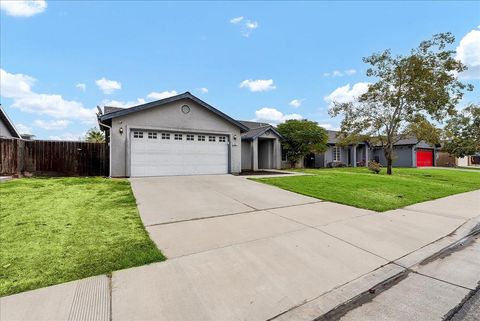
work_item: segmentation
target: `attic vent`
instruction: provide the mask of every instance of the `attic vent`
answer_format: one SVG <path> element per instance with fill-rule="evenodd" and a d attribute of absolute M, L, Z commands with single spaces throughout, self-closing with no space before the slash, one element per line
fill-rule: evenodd
<path fill-rule="evenodd" d="M 188 114 L 190 111 L 190 107 L 187 105 L 183 105 L 181 108 L 181 110 L 184 114 Z"/>

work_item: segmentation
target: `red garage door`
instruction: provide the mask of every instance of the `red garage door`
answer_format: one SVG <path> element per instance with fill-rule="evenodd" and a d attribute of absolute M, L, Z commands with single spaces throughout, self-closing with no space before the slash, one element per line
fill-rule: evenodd
<path fill-rule="evenodd" d="M 417 167 L 426 166 L 433 166 L 433 150 L 424 150 L 420 149 L 416 151 L 416 163 Z"/>

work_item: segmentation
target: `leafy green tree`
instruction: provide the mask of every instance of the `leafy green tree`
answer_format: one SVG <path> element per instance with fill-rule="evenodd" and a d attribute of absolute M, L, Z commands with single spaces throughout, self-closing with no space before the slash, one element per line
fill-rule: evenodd
<path fill-rule="evenodd" d="M 105 143 L 105 136 L 103 132 L 96 128 L 92 128 L 90 129 L 89 129 L 86 135 L 86 142 L 93 143 Z"/>
<path fill-rule="evenodd" d="M 461 112 L 449 119 L 444 129 L 444 139 L 443 150 L 457 157 L 462 157 L 475 154 L 480 152 L 480 105 L 471 104 Z"/>
<path fill-rule="evenodd" d="M 323 128 L 318 126 L 317 122 L 306 120 L 287 120 L 287 121 L 278 125 L 277 129 L 284 138 L 282 142 L 282 149 L 286 152 L 287 158 L 293 167 L 301 158 L 306 156 L 311 153 L 315 153 L 324 152 L 327 148 L 327 142 L 328 138 L 327 133 Z"/>
<path fill-rule="evenodd" d="M 346 137 L 364 135 L 372 138 L 377 143 L 382 146 L 387 162 L 387 174 L 392 175 L 393 151 L 395 143 L 404 138 L 412 136 L 415 132 L 413 124 L 420 122 L 424 128 L 433 127 L 432 122 L 441 122 L 448 116 L 454 115 L 456 111 L 455 107 L 462 98 L 464 90 L 472 90 L 474 86 L 460 82 L 457 78 L 457 74 L 464 71 L 468 68 L 459 61 L 455 60 L 455 51 L 447 49 L 455 40 L 451 33 L 442 33 L 433 36 L 431 40 L 424 41 L 407 55 L 394 55 L 388 50 L 363 58 L 364 62 L 370 65 L 366 74 L 373 78 L 375 82 L 369 85 L 367 92 L 361 95 L 353 102 L 334 102 L 330 112 L 331 116 L 344 116 L 341 125 L 341 132 Z"/>

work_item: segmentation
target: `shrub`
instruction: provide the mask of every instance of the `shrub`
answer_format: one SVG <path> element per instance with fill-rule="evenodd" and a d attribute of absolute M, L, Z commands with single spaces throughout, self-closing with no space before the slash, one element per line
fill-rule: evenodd
<path fill-rule="evenodd" d="M 346 167 L 347 167 L 347 165 L 341 162 L 331 162 L 327 163 L 326 167 L 329 168 Z"/>
<path fill-rule="evenodd" d="M 381 164 L 375 161 L 370 161 L 368 164 L 368 166 L 369 170 L 378 175 L 381 170 Z"/>

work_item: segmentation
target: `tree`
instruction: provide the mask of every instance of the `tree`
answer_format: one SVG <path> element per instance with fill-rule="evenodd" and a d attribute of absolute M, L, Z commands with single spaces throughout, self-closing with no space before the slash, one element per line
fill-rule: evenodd
<path fill-rule="evenodd" d="M 431 40 L 424 41 L 408 55 L 401 55 L 393 56 L 389 49 L 362 59 L 369 65 L 366 75 L 374 78 L 376 82 L 369 85 L 367 91 L 352 102 L 334 102 L 330 110 L 330 116 L 344 115 L 341 124 L 341 134 L 347 137 L 352 136 L 365 135 L 371 138 L 382 147 L 387 161 L 387 174 L 392 175 L 393 152 L 394 144 L 403 138 L 410 137 L 414 134 L 412 124 L 421 123 L 423 127 L 434 127 L 430 122 L 437 122 L 441 123 L 443 119 L 456 113 L 455 105 L 462 99 L 464 90 L 472 90 L 474 86 L 458 81 L 457 74 L 467 70 L 466 66 L 454 58 L 455 52 L 445 48 L 455 42 L 451 33 L 442 33 L 433 36 Z M 421 140 L 425 137 L 416 137 Z"/>
<path fill-rule="evenodd" d="M 475 154 L 480 152 L 480 105 L 471 104 L 461 112 L 449 119 L 444 129 L 444 141 L 443 150 L 457 157 L 462 157 Z"/>
<path fill-rule="evenodd" d="M 287 120 L 287 121 L 278 125 L 277 129 L 284 138 L 282 142 L 282 148 L 286 153 L 287 157 L 293 168 L 297 161 L 311 153 L 315 153 L 324 152 L 327 148 L 327 138 L 328 140 L 327 132 L 314 121 L 304 120 Z"/>
<path fill-rule="evenodd" d="M 105 134 L 96 128 L 92 128 L 90 129 L 89 129 L 86 135 L 86 142 L 93 143 L 105 143 Z"/>

